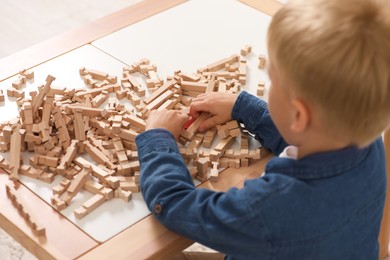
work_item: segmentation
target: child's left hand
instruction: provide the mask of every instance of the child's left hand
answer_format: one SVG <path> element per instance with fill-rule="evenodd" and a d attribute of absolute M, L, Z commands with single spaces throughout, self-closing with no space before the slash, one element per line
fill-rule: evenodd
<path fill-rule="evenodd" d="M 158 128 L 162 128 L 167 130 L 171 132 L 177 140 L 183 127 L 184 125 L 189 119 L 189 116 L 182 112 L 175 110 L 162 110 L 160 111 L 156 110 L 152 110 L 149 117 L 147 120 L 145 130 L 155 129 Z"/>

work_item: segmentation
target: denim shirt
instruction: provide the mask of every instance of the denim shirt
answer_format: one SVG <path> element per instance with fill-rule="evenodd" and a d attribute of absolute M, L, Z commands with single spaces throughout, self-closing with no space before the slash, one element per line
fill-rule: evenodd
<path fill-rule="evenodd" d="M 226 192 L 217 192 L 205 189 L 195 188 L 173 136 L 168 131 L 161 129 L 153 129 L 140 134 L 136 139 L 141 169 L 141 190 L 148 207 L 159 221 L 171 230 L 226 254 L 228 259 L 295 260 L 348 260 L 378 260 L 378 236 L 385 199 L 386 181 L 384 148 L 380 138 L 364 149 L 349 147 L 340 150 L 309 155 L 299 160 L 275 157 L 266 165 L 265 174 L 259 178 L 246 181 L 242 189 L 232 188 Z M 267 148 L 278 155 L 287 145 L 272 122 L 265 102 L 245 92 L 241 92 L 233 108 L 232 118 L 243 123 L 249 131 L 255 134 L 257 139 Z"/>

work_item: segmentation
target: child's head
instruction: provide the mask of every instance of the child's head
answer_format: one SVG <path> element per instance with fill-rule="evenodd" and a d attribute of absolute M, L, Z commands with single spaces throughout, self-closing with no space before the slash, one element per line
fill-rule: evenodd
<path fill-rule="evenodd" d="M 271 63 L 289 80 L 294 96 L 301 98 L 313 106 L 330 135 L 347 138 L 349 142 L 360 146 L 365 145 L 374 140 L 390 124 L 390 0 L 291 0 L 274 17 L 270 25 L 268 43 L 269 54 Z"/>

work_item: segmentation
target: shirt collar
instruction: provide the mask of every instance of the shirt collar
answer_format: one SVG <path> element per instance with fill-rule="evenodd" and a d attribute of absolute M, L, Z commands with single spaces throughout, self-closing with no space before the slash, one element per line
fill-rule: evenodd
<path fill-rule="evenodd" d="M 297 160 L 289 158 L 274 158 L 268 162 L 265 169 L 265 173 L 279 173 L 289 175 L 296 178 L 303 179 L 313 179 L 329 177 L 341 174 L 351 169 L 361 162 L 367 155 L 369 151 L 369 147 L 360 149 L 354 146 L 350 146 L 339 150 L 312 154 L 304 157 L 304 158 Z"/>

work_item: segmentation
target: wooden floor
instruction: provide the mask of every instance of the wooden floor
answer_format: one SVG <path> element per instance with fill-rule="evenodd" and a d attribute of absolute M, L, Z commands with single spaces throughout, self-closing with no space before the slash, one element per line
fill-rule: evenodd
<path fill-rule="evenodd" d="M 0 59 L 14 53 L 55 36 L 62 33 L 109 14 L 142 0 L 76 0 L 32 0 L 26 1 L 0 0 L 0 37 L 1 41 L 0 48 Z"/>

